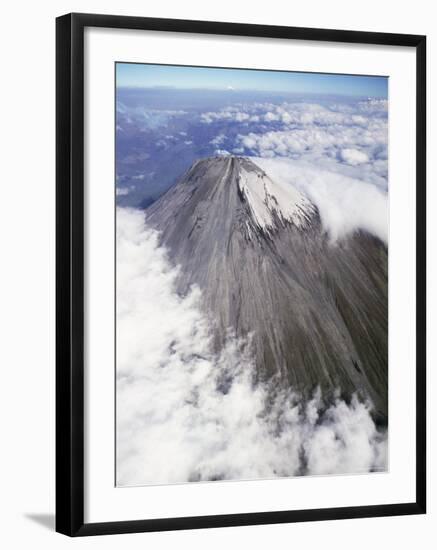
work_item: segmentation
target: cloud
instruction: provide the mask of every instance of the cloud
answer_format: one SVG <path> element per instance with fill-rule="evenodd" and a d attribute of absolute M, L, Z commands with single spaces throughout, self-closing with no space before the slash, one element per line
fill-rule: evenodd
<path fill-rule="evenodd" d="M 308 403 L 303 403 L 297 394 L 274 383 L 255 384 L 249 342 L 230 337 L 219 354 L 212 351 L 212 323 L 200 310 L 200 290 L 194 286 L 186 296 L 179 296 L 174 290 L 179 271 L 170 265 L 165 250 L 158 246 L 158 234 L 145 226 L 141 211 L 117 208 L 117 485 L 123 486 L 204 480 L 270 478 L 281 476 L 367 472 L 386 469 L 386 434 L 378 431 L 371 417 L 370 404 L 360 402 L 355 398 L 348 404 L 338 398 L 327 407 L 319 390 Z"/>
<path fill-rule="evenodd" d="M 157 109 L 149 109 L 142 106 L 131 106 L 118 100 L 116 106 L 117 121 L 119 126 L 122 124 L 133 125 L 143 129 L 155 129 L 167 126 L 170 120 L 175 117 L 180 117 L 189 114 L 185 111 L 181 110 Z"/>
<path fill-rule="evenodd" d="M 320 127 L 316 125 L 308 125 L 290 130 L 274 130 L 261 133 L 251 132 L 247 134 L 240 134 L 237 139 L 239 143 L 252 153 L 268 157 L 274 156 L 309 155 L 335 158 L 337 151 L 353 154 L 359 153 L 362 158 L 361 162 L 366 162 L 370 158 L 386 150 L 387 136 L 387 130 L 384 124 L 375 123 L 365 128 L 358 126 L 344 126 Z"/>
<path fill-rule="evenodd" d="M 229 156 L 230 154 L 230 152 L 224 149 L 217 149 L 214 151 L 214 155 L 217 156 Z"/>
<path fill-rule="evenodd" d="M 223 144 L 226 139 L 226 137 L 224 134 L 220 134 L 218 135 L 210 141 L 211 144 L 215 146 L 219 146 Z"/>
<path fill-rule="evenodd" d="M 218 121 L 235 122 L 241 123 L 242 122 L 255 122 L 259 121 L 259 116 L 249 113 L 253 108 L 249 105 L 245 106 L 235 105 L 233 106 L 229 106 L 219 111 L 215 111 L 203 113 L 200 116 L 200 122 L 207 124 L 211 124 Z"/>
<path fill-rule="evenodd" d="M 236 104 L 219 110 L 201 114 L 200 121 L 207 124 L 217 124 L 220 130 L 217 140 L 223 135 L 223 123 L 228 128 L 227 139 L 227 148 L 241 154 L 271 158 L 280 157 L 304 160 L 332 172 L 336 172 L 365 181 L 386 189 L 388 176 L 387 152 L 388 132 L 388 104 L 386 100 L 370 99 L 365 101 L 332 102 L 323 104 L 304 102 L 260 103 Z"/>
<path fill-rule="evenodd" d="M 129 194 L 129 189 L 127 188 L 123 188 L 117 187 L 116 190 L 116 196 L 125 196 Z"/>
<path fill-rule="evenodd" d="M 360 229 L 368 232 L 380 238 L 384 243 L 388 244 L 388 194 L 376 186 L 361 180 L 328 170 L 303 161 L 280 158 L 269 159 L 263 158 L 253 158 L 254 162 L 260 166 L 272 179 L 284 184 L 292 185 L 304 194 L 318 207 L 324 229 L 328 232 L 333 242 L 343 238 Z"/>
<path fill-rule="evenodd" d="M 368 155 L 364 152 L 351 148 L 346 148 L 341 151 L 341 156 L 342 160 L 348 164 L 355 166 L 361 164 L 365 163 L 369 161 Z"/>
<path fill-rule="evenodd" d="M 377 119 L 382 120 L 386 119 L 388 104 L 387 100 L 378 100 L 372 99 L 366 101 L 339 103 L 324 105 L 317 103 L 301 102 L 282 102 L 278 104 L 266 102 L 262 103 L 255 102 L 245 104 L 241 103 L 226 107 L 220 110 L 207 112 L 200 115 L 200 121 L 207 124 L 217 121 L 279 122 L 284 126 L 310 126 L 314 125 L 321 126 L 328 126 L 339 125 L 346 126 L 367 125 L 369 121 Z"/>

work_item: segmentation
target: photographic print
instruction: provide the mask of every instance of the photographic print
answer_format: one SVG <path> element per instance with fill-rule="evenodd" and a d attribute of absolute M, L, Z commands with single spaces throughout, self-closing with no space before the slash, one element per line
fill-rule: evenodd
<path fill-rule="evenodd" d="M 300 476 L 377 473 L 388 469 L 388 81 L 387 77 L 161 65 L 117 62 L 115 68 L 116 179 L 115 183 L 116 249 L 116 485 L 120 487 L 195 482 L 266 479 Z"/>

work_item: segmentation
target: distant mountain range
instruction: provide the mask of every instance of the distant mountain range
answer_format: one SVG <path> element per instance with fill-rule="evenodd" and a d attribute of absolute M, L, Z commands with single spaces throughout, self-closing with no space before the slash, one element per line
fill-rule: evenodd
<path fill-rule="evenodd" d="M 215 322 L 214 345 L 219 350 L 230 332 L 239 337 L 250 337 L 257 371 L 256 378 L 262 380 L 276 376 L 279 384 L 291 386 L 308 397 L 318 385 L 328 400 L 339 390 L 346 400 L 354 392 L 371 399 L 375 407 L 375 417 L 382 423 L 387 423 L 388 373 L 388 255 L 386 244 L 362 230 L 333 244 L 322 227 L 317 207 L 306 197 L 290 185 L 278 184 L 246 157 L 212 157 L 195 162 L 178 183 L 146 210 L 148 225 L 161 231 L 161 244 L 165 246 L 173 263 L 182 266 L 177 286 L 180 293 L 186 293 L 192 284 L 197 284 L 202 291 L 203 309 Z"/>

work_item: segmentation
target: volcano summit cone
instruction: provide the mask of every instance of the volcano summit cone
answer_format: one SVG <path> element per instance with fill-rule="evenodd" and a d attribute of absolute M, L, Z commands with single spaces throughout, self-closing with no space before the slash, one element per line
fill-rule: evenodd
<path fill-rule="evenodd" d="M 387 335 L 388 325 L 387 248 L 384 242 L 360 230 L 336 243 L 331 242 L 322 226 L 317 207 L 291 183 L 287 185 L 275 181 L 247 157 L 213 157 L 197 161 L 170 190 L 146 210 L 146 223 L 159 231 L 161 244 L 165 246 L 173 263 L 180 266 L 177 291 L 185 295 L 194 283 L 202 290 L 202 308 L 213 321 L 215 348 L 223 346 L 230 332 L 241 338 L 250 338 L 257 379 L 267 379 L 276 376 L 281 383 L 309 395 L 319 385 L 324 395 L 333 395 L 338 389 L 346 397 L 355 392 L 372 400 L 376 415 L 387 419 Z"/>

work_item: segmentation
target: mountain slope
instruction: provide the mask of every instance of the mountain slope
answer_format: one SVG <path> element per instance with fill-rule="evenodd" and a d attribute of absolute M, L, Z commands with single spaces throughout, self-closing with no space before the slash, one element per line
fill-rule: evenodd
<path fill-rule="evenodd" d="M 148 225 L 161 231 L 161 243 L 166 246 L 173 262 L 182 266 L 177 289 L 184 294 L 194 282 L 201 288 L 204 309 L 216 323 L 214 341 L 217 349 L 222 346 L 230 330 L 238 336 L 251 336 L 257 371 L 256 376 L 261 379 L 277 375 L 279 383 L 291 385 L 308 396 L 318 384 L 329 398 L 339 388 L 345 397 L 356 391 L 372 399 L 378 416 L 385 422 L 387 415 L 387 249 L 382 242 L 362 231 L 336 244 L 331 244 L 321 226 L 317 208 L 297 190 L 274 182 L 250 160 L 236 157 L 219 157 L 197 161 L 179 182 L 146 211 Z"/>

